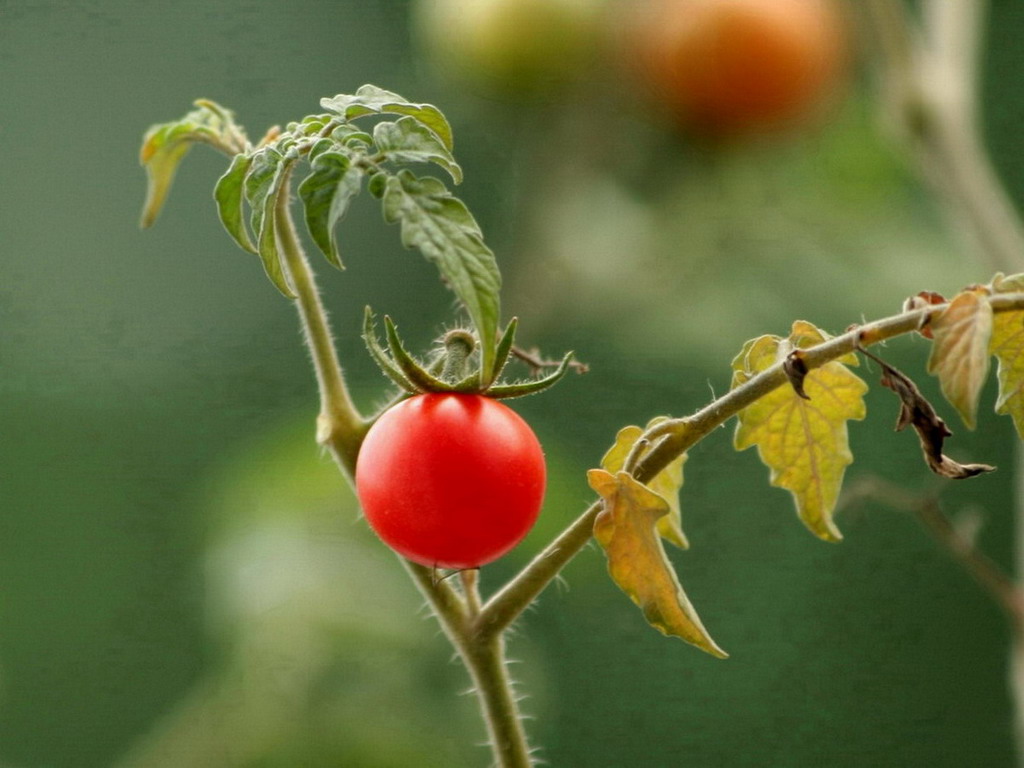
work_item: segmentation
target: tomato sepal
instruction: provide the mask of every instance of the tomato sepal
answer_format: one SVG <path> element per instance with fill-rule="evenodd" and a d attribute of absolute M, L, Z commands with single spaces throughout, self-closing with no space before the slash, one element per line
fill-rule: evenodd
<path fill-rule="evenodd" d="M 405 392 L 416 392 L 415 387 L 393 361 L 378 340 L 373 312 L 370 306 L 366 306 L 364 313 L 364 318 L 362 338 L 372 359 L 378 366 L 386 377 L 390 379 Z"/>
<path fill-rule="evenodd" d="M 500 384 L 493 386 L 487 390 L 487 396 L 497 399 L 508 399 L 526 396 L 538 393 L 549 388 L 563 378 L 569 369 L 574 353 L 571 351 L 566 353 L 554 372 L 540 379 Z"/>

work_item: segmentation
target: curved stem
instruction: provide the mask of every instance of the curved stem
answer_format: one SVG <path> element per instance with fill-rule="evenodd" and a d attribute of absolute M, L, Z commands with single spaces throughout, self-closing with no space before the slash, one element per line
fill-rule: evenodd
<path fill-rule="evenodd" d="M 289 205 L 290 200 L 286 182 L 278 198 L 274 214 L 279 246 L 287 272 L 297 296 L 296 302 L 306 341 L 310 351 L 317 379 L 320 397 L 320 412 L 317 419 L 317 441 L 328 448 L 342 469 L 350 479 L 354 477 L 356 458 L 363 438 L 368 428 L 368 423 L 359 413 L 350 396 L 333 342 L 326 312 L 321 301 L 313 273 L 297 236 Z"/>
<path fill-rule="evenodd" d="M 688 417 L 663 421 L 648 430 L 644 437 L 659 441 L 638 464 L 633 476 L 642 482 L 648 481 L 670 463 L 746 407 L 789 381 L 781 362 L 765 370 Z M 594 503 L 482 607 L 479 619 L 481 631 L 495 635 L 508 627 L 562 569 L 590 540 L 594 521 L 601 508 L 600 503 Z M 857 327 L 826 342 L 805 350 L 803 359 L 809 371 L 853 352 L 860 346 L 867 346 L 917 330 L 931 314 L 940 312 L 948 305 L 937 305 L 899 314 Z M 992 295 L 988 300 L 994 312 L 1001 312 L 1024 309 L 1024 293 Z"/>

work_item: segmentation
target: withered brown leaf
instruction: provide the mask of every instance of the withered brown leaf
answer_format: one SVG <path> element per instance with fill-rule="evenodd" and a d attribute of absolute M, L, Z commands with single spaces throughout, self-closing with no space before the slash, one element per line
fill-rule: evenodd
<path fill-rule="evenodd" d="M 943 444 L 946 438 L 953 434 L 931 404 L 922 394 L 912 379 L 863 347 L 858 345 L 860 352 L 880 365 L 883 371 L 880 383 L 894 392 L 900 398 L 901 406 L 895 429 L 900 432 L 909 425 L 917 432 L 926 463 L 933 472 L 941 476 L 953 479 L 964 479 L 996 470 L 994 466 L 979 463 L 971 464 L 960 464 L 942 453 Z"/>

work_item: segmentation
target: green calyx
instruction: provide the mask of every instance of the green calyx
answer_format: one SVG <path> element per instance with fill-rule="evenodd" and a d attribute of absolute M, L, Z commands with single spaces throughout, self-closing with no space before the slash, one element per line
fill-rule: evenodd
<path fill-rule="evenodd" d="M 517 321 L 515 317 L 508 323 L 495 348 L 494 376 L 490 384 L 482 385 L 480 344 L 473 333 L 462 328 L 447 332 L 441 340 L 441 350 L 425 364 L 408 352 L 398 334 L 396 326 L 388 315 L 383 318 L 385 345 L 378 338 L 374 314 L 368 306 L 365 311 L 362 337 L 372 358 L 384 374 L 403 390 L 411 394 L 431 392 L 444 392 L 485 395 L 497 399 L 520 397 L 540 392 L 552 386 L 564 376 L 569 369 L 573 353 L 567 353 L 555 367 L 553 372 L 543 377 L 507 382 L 498 378 L 515 350 L 514 343 Z"/>

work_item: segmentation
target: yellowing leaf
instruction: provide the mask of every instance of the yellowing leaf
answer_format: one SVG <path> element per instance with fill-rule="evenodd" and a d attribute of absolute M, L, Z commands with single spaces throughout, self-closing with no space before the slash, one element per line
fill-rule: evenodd
<path fill-rule="evenodd" d="M 246 141 L 242 129 L 235 123 L 231 112 L 208 100 L 197 100 L 194 105 L 198 108 L 177 121 L 151 126 L 144 137 L 139 158 L 147 173 L 147 195 L 140 223 L 143 228 L 151 226 L 163 206 L 174 179 L 178 166 L 194 143 L 207 143 L 232 155 L 243 151 Z"/>
<path fill-rule="evenodd" d="M 588 482 L 604 501 L 604 508 L 595 521 L 593 534 L 605 551 L 611 578 L 642 610 L 647 621 L 665 635 L 676 636 L 719 658 L 724 658 L 728 655 L 711 639 L 682 588 L 656 533 L 656 522 L 668 514 L 668 505 L 662 498 L 624 472 L 612 474 L 600 468 L 588 471 Z"/>
<path fill-rule="evenodd" d="M 989 343 L 993 328 L 993 314 L 987 298 L 989 290 L 981 287 L 963 291 L 952 299 L 946 309 L 931 320 L 930 325 L 934 338 L 932 350 L 927 365 L 928 372 L 938 377 L 943 395 L 957 410 L 966 426 L 971 429 L 975 427 L 978 400 L 988 372 L 990 360 Z"/>
<path fill-rule="evenodd" d="M 989 345 L 989 351 L 998 359 L 998 373 L 999 393 L 995 408 L 997 413 L 1010 415 L 1020 436 L 1024 439 L 1024 311 L 1011 311 L 997 314 L 994 318 L 992 334 Z M 1024 290 L 1024 275 L 1018 275 L 1005 278 L 999 274 L 992 284 L 997 292 L 1014 292 Z"/>
<path fill-rule="evenodd" d="M 645 486 L 661 497 L 668 506 L 668 514 L 658 520 L 657 529 L 661 537 L 684 549 L 689 548 L 689 543 L 682 530 L 679 491 L 683 484 L 683 465 L 688 457 L 685 453 L 671 463 L 650 481 Z M 622 470 L 630 451 L 645 430 L 637 426 L 626 426 L 618 432 L 615 443 L 607 452 L 601 460 L 601 467 L 613 474 Z M 653 420 L 648 424 L 648 428 L 663 420 L 663 416 Z"/>
<path fill-rule="evenodd" d="M 803 389 L 809 399 L 802 399 L 790 384 L 783 385 L 741 411 L 734 441 L 737 451 L 757 445 L 759 457 L 771 470 L 770 481 L 773 486 L 784 488 L 793 494 L 799 517 L 812 532 L 825 540 L 836 541 L 842 538 L 832 518 L 846 466 L 853 462 L 848 443 L 847 420 L 864 418 L 866 411 L 863 398 L 868 386 L 846 367 L 857 362 L 852 355 L 810 371 L 803 380 Z M 734 361 L 733 389 L 784 358 L 795 349 L 805 349 L 827 340 L 828 336 L 809 323 L 797 321 L 788 340 L 773 336 L 763 336 L 748 342 Z"/>

